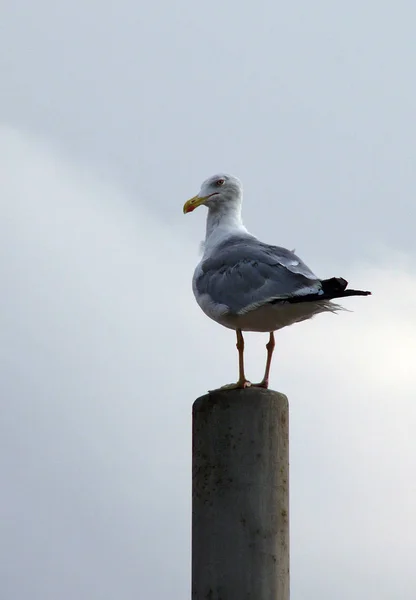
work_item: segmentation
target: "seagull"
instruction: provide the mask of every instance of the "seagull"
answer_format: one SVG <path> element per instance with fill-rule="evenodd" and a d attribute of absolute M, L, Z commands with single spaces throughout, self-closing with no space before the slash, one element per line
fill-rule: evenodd
<path fill-rule="evenodd" d="M 184 204 L 183 211 L 186 215 L 204 204 L 208 209 L 203 255 L 195 270 L 192 282 L 193 292 L 197 302 L 206 315 L 223 326 L 236 331 L 239 366 L 239 377 L 236 383 L 225 385 L 221 389 L 246 388 L 252 386 L 268 388 L 271 363 L 275 344 L 274 332 L 285 327 L 308 319 L 319 313 L 344 310 L 342 306 L 331 302 L 335 298 L 371 295 L 369 291 L 347 289 L 348 282 L 342 278 L 319 279 L 293 251 L 262 242 L 248 231 L 242 222 L 242 207 L 243 189 L 240 180 L 229 174 L 221 173 L 210 177 L 202 183 L 199 193 Z M 244 366 L 244 335 L 245 331 L 269 333 L 265 371 L 261 383 L 253 384 L 246 378 Z"/>

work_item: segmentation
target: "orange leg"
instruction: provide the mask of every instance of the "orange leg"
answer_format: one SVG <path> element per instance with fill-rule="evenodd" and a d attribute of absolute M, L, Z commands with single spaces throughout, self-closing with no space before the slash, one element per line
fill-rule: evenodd
<path fill-rule="evenodd" d="M 267 357 L 265 371 L 263 379 L 259 384 L 252 384 L 256 387 L 268 388 L 269 380 L 269 376 L 272 358 L 273 353 L 275 346 L 274 332 L 270 332 L 270 336 L 269 341 L 266 346 L 267 352 Z"/>
<path fill-rule="evenodd" d="M 220 389 L 243 389 L 251 386 L 251 383 L 246 379 L 244 369 L 244 339 L 241 330 L 237 328 L 236 332 L 237 340 L 236 348 L 237 347 L 239 358 L 239 378 L 237 382 L 238 383 L 225 385 Z"/>
<path fill-rule="evenodd" d="M 241 330 L 238 329 L 236 332 L 237 338 L 237 342 L 236 346 L 239 354 L 239 379 L 237 383 L 238 386 L 243 388 L 248 387 L 251 385 L 248 381 L 245 376 L 244 367 L 244 339 Z"/>

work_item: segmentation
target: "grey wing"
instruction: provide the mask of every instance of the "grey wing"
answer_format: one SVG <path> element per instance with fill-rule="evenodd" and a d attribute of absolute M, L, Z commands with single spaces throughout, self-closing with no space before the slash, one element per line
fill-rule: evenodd
<path fill-rule="evenodd" d="M 265 244 L 254 238 L 231 239 L 219 246 L 210 257 L 202 261 L 194 279 L 194 289 L 197 296 L 207 298 L 215 304 L 228 307 L 228 312 L 235 314 L 243 314 L 257 307 L 277 299 L 286 299 L 296 295 L 315 293 L 319 294 L 321 287 L 321 282 L 307 266 L 292 252 L 286 249 Z"/>

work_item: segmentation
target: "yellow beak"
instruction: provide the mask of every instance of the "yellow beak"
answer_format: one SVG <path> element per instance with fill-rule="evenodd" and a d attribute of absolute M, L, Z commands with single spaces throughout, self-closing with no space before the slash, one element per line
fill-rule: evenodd
<path fill-rule="evenodd" d="M 183 209 L 183 213 L 185 214 L 191 212 L 201 205 L 204 204 L 207 199 L 207 197 L 201 197 L 197 195 L 190 199 L 184 204 Z"/>

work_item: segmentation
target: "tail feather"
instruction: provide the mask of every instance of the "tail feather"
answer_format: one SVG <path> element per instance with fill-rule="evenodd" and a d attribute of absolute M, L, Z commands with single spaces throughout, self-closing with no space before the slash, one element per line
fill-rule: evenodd
<path fill-rule="evenodd" d="M 352 296 L 366 296 L 371 295 L 370 291 L 347 289 L 348 282 L 344 279 L 335 277 L 321 281 L 323 293 L 318 294 L 314 293 L 305 295 L 294 296 L 286 300 L 290 303 L 308 302 L 326 300 L 331 300 L 336 298 L 340 298 Z"/>

